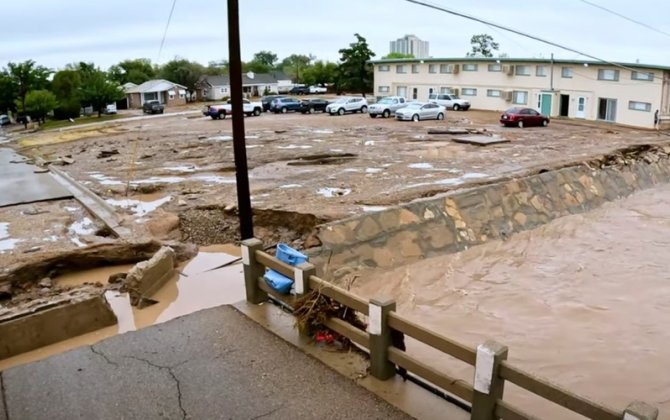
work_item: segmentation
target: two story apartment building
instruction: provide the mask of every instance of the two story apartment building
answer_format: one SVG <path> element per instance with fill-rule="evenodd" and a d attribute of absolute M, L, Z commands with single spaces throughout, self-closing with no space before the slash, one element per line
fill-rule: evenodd
<path fill-rule="evenodd" d="M 592 120 L 608 121 L 626 125 L 653 128 L 656 110 L 664 121 L 666 116 L 670 116 L 670 67 L 622 63 L 610 64 L 594 61 L 538 59 L 483 58 L 456 58 L 395 59 L 371 61 L 374 66 L 374 95 L 399 95 L 411 100 L 425 101 L 431 93 L 453 93 L 471 101 L 473 109 L 501 111 L 513 106 L 532 107 L 547 115 Z"/>

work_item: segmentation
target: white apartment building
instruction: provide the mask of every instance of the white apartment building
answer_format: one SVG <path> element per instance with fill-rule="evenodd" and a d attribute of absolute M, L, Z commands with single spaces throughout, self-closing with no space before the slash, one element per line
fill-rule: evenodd
<path fill-rule="evenodd" d="M 533 108 L 547 115 L 592 120 L 608 121 L 631 126 L 653 128 L 656 109 L 663 119 L 670 116 L 670 67 L 638 64 L 618 63 L 614 65 L 594 61 L 494 58 L 474 58 L 444 58 L 381 60 L 372 61 L 374 68 L 374 91 L 376 96 L 393 95 L 403 96 L 410 100 L 426 101 L 430 93 L 455 93 L 470 101 L 473 109 L 502 111 L 513 106 L 525 106 Z"/>
<path fill-rule="evenodd" d="M 404 37 L 390 42 L 390 53 L 412 54 L 417 59 L 429 57 L 429 41 L 423 41 L 414 35 L 405 35 Z"/>

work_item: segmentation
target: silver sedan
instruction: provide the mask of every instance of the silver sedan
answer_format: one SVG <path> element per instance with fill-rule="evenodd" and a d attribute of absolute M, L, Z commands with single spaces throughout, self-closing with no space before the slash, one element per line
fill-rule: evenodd
<path fill-rule="evenodd" d="M 412 102 L 405 107 L 397 110 L 395 114 L 398 120 L 413 121 L 417 121 L 430 119 L 443 120 L 445 116 L 446 108 L 442 106 L 432 103 L 416 102 Z"/>

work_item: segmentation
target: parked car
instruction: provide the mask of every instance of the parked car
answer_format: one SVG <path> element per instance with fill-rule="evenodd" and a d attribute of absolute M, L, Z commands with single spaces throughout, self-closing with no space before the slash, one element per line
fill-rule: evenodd
<path fill-rule="evenodd" d="M 304 114 L 307 113 L 321 112 L 325 112 L 326 108 L 328 104 L 328 101 L 321 99 L 307 99 L 302 101 L 300 106 L 297 110 Z"/>
<path fill-rule="evenodd" d="M 152 101 L 148 101 L 143 104 L 143 113 L 156 114 L 156 113 L 161 114 L 163 114 L 164 110 L 164 106 L 157 100 L 150 100 Z"/>
<path fill-rule="evenodd" d="M 225 119 L 228 115 L 232 115 L 232 103 L 229 99 L 226 104 L 211 105 L 207 106 L 203 112 L 204 116 L 209 116 L 213 119 Z M 252 102 L 246 99 L 243 99 L 243 113 L 247 116 L 259 116 L 262 111 L 262 104 L 259 102 Z"/>
<path fill-rule="evenodd" d="M 271 107 L 271 111 L 275 113 L 285 113 L 289 111 L 298 111 L 302 104 L 300 100 L 295 98 L 287 97 L 281 97 L 283 98 L 278 98 L 272 101 Z"/>
<path fill-rule="evenodd" d="M 357 112 L 366 113 L 368 109 L 368 103 L 366 98 L 360 97 L 349 97 L 345 96 L 339 98 L 335 101 L 328 104 L 325 111 L 332 115 L 343 115 L 346 113 L 355 113 Z"/>
<path fill-rule="evenodd" d="M 396 110 L 406 106 L 407 104 L 405 98 L 400 96 L 388 96 L 381 99 L 376 103 L 369 106 L 368 111 L 371 118 L 375 118 L 380 114 L 383 118 L 387 118 L 391 115 L 394 114 Z"/>
<path fill-rule="evenodd" d="M 309 94 L 310 92 L 310 88 L 305 86 L 294 86 L 294 87 L 290 89 L 289 93 L 295 95 L 302 95 Z"/>
<path fill-rule="evenodd" d="M 457 95 L 449 94 L 430 94 L 429 97 L 428 102 L 432 102 L 437 104 L 443 106 L 448 109 L 452 109 L 455 111 L 462 110 L 467 111 L 471 106 L 470 102 L 466 100 L 462 99 Z"/>
<path fill-rule="evenodd" d="M 261 97 L 262 109 L 265 112 L 270 111 L 271 104 L 274 99 L 280 98 L 284 98 L 286 96 L 282 95 L 269 95 Z"/>
<path fill-rule="evenodd" d="M 308 88 L 309 93 L 312 94 L 318 94 L 327 93 L 327 88 L 325 87 L 319 86 L 315 86 L 313 85 Z"/>
<path fill-rule="evenodd" d="M 445 116 L 446 108 L 443 106 L 430 102 L 412 102 L 406 106 L 397 110 L 396 113 L 396 119 L 409 121 L 409 120 L 417 122 L 417 121 L 430 119 L 443 120 Z"/>
<path fill-rule="evenodd" d="M 4 114 L 3 114 L 1 115 L 0 116 L 0 126 L 4 126 L 10 124 L 11 121 L 10 120 L 8 116 Z"/>
<path fill-rule="evenodd" d="M 117 107 L 115 103 L 111 103 L 113 104 L 107 104 L 104 111 L 105 114 L 117 114 Z"/>
<path fill-rule="evenodd" d="M 514 107 L 505 111 L 500 118 L 500 123 L 505 126 L 515 125 L 521 128 L 528 126 L 547 126 L 550 121 L 549 117 L 542 114 L 531 108 Z"/>

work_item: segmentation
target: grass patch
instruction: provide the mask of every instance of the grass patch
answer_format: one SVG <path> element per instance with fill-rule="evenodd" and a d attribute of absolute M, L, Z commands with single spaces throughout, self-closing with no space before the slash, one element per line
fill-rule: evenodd
<path fill-rule="evenodd" d="M 91 123 L 101 122 L 113 120 L 126 117 L 128 115 L 114 114 L 112 115 L 104 115 L 100 117 L 96 117 L 98 115 L 81 117 L 74 120 L 74 122 L 70 122 L 69 120 L 49 120 L 45 123 L 40 126 L 40 130 L 46 130 L 55 129 L 74 126 Z"/>

